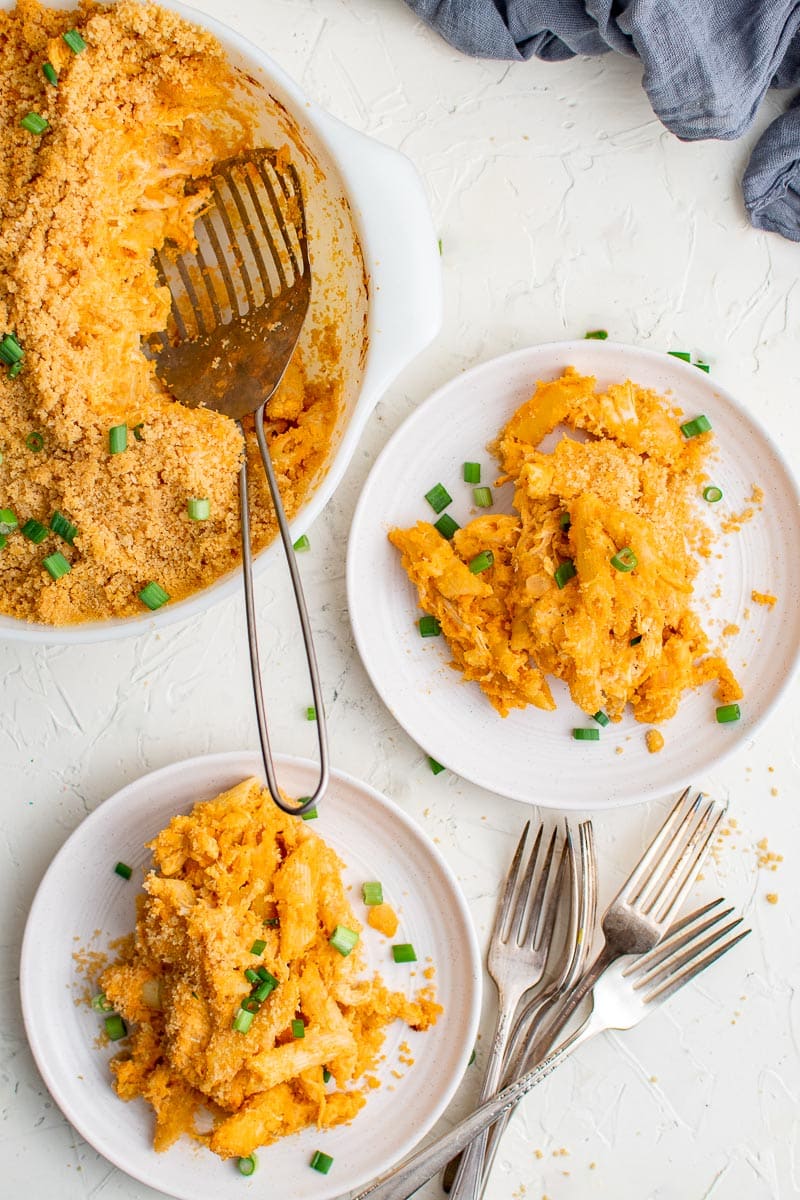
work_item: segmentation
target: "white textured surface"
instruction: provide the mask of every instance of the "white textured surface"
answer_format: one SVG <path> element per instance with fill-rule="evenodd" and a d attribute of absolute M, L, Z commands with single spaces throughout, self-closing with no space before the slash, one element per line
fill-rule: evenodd
<path fill-rule="evenodd" d="M 486 938 L 497 884 L 528 809 L 444 774 L 433 778 L 422 755 L 381 706 L 353 651 L 344 600 L 344 545 L 358 490 L 378 449 L 418 401 L 459 370 L 503 351 L 604 326 L 620 341 L 693 351 L 710 361 L 715 377 L 780 433 L 789 460 L 800 464 L 800 428 L 796 425 L 799 248 L 748 228 L 737 185 L 755 133 L 739 143 L 681 145 L 658 125 L 640 88 L 637 63 L 612 58 L 555 65 L 484 63 L 462 59 L 416 21 L 400 0 L 198 0 L 198 7 L 249 33 L 335 115 L 409 154 L 425 178 L 444 249 L 445 323 L 440 339 L 386 392 L 336 498 L 309 532 L 313 548 L 301 563 L 316 624 L 336 764 L 391 795 L 432 835 L 462 881 L 482 940 Z M 800 1195 L 800 973 L 797 920 L 800 769 L 795 690 L 755 739 L 702 784 L 729 798 L 738 826 L 698 890 L 706 898 L 721 891 L 745 911 L 755 933 L 727 960 L 637 1030 L 590 1044 L 524 1104 L 503 1145 L 488 1200 L 706 1200 L 762 1200 Z M 82 1143 L 57 1112 L 33 1066 L 21 1027 L 17 989 L 18 949 L 27 907 L 49 859 L 84 814 L 141 772 L 186 756 L 255 744 L 240 601 L 156 636 L 77 649 L 0 646 L 0 880 L 0 1194 L 137 1200 L 156 1195 L 126 1179 Z M 257 586 L 277 746 L 286 753 L 311 754 L 314 734 L 303 718 L 307 698 L 283 576 L 277 562 Z M 604 896 L 611 893 L 664 811 L 660 803 L 597 818 Z M 786 858 L 774 873 L 758 866 L 758 840 Z M 473 1076 L 449 1114 L 465 1112 L 478 1080 Z M 441 1195 L 432 1183 L 419 1194 L 427 1200 Z M 771 100 L 759 124 L 778 110 Z"/>

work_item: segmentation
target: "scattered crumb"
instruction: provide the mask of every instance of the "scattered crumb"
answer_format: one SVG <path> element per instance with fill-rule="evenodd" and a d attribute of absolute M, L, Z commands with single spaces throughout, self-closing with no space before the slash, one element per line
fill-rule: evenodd
<path fill-rule="evenodd" d="M 737 635 L 740 631 L 740 627 L 735 624 L 731 623 L 724 626 L 722 633 L 723 637 L 731 637 Z"/>
<path fill-rule="evenodd" d="M 596 1162 L 593 1161 L 589 1163 L 589 1169 L 591 1170 L 595 1170 L 597 1165 Z"/>
<path fill-rule="evenodd" d="M 536 1148 L 534 1152 L 535 1157 L 539 1160 L 544 1159 L 544 1152 L 540 1149 Z"/>
<path fill-rule="evenodd" d="M 767 902 L 773 905 L 777 905 L 779 897 L 777 893 L 767 893 L 766 898 Z"/>
<path fill-rule="evenodd" d="M 369 906 L 368 910 L 367 921 L 371 927 L 388 937 L 393 937 L 397 931 L 399 920 L 395 910 L 387 903 Z"/>
<path fill-rule="evenodd" d="M 619 755 L 623 754 L 624 750 L 623 747 L 618 745 L 615 749 L 615 754 Z"/>
<path fill-rule="evenodd" d="M 768 838 L 763 838 L 755 844 L 758 851 L 757 865 L 768 869 L 772 871 L 776 871 L 780 863 L 783 862 L 783 855 L 775 853 L 768 848 Z"/>
<path fill-rule="evenodd" d="M 751 591 L 751 600 L 760 605 L 769 607 L 770 608 L 774 607 L 777 602 L 777 597 L 770 593 L 762 593 L 755 590 Z"/>
<path fill-rule="evenodd" d="M 648 751 L 652 754 L 659 752 L 663 749 L 665 742 L 662 733 L 657 729 L 651 729 L 646 732 L 645 739 Z"/>

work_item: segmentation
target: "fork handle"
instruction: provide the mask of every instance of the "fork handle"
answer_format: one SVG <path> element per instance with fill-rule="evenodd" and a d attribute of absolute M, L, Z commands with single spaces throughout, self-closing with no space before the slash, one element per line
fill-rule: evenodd
<path fill-rule="evenodd" d="M 277 520 L 285 557 L 289 570 L 301 628 L 315 709 L 319 752 L 319 779 L 314 793 L 298 806 L 288 805 L 281 796 L 270 745 L 267 719 L 263 696 L 254 595 L 247 466 L 246 453 L 239 475 L 239 491 L 243 573 L 248 639 L 257 724 L 268 790 L 274 803 L 285 812 L 294 815 L 301 815 L 314 807 L 324 794 L 329 782 L 329 763 L 327 729 L 321 688 L 310 623 L 288 524 L 264 431 L 265 404 L 261 403 L 254 416 L 257 441 Z"/>

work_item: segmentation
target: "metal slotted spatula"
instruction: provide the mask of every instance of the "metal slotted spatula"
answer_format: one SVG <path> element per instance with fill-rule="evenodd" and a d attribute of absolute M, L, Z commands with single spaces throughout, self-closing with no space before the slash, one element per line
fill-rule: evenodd
<path fill-rule="evenodd" d="M 204 406 L 241 422 L 246 415 L 254 414 L 256 436 L 289 568 L 303 636 L 316 713 L 320 763 L 319 781 L 314 794 L 295 807 L 281 799 L 271 752 L 261 682 L 254 602 L 246 456 L 239 475 L 242 552 L 248 635 L 258 728 L 268 786 L 274 802 L 287 813 L 302 814 L 314 806 L 324 794 L 329 777 L 326 723 L 310 624 L 287 522 L 264 431 L 265 405 L 281 380 L 297 342 L 309 306 L 311 282 L 302 191 L 297 173 L 281 151 L 265 147 L 215 164 L 211 176 L 197 182 L 197 188 L 210 188 L 210 202 L 193 227 L 197 245 L 195 253 L 171 254 L 166 247 L 154 259 L 161 282 L 169 289 L 172 303 L 166 331 L 150 336 L 142 348 L 154 360 L 158 377 L 178 401 L 191 407 Z"/>

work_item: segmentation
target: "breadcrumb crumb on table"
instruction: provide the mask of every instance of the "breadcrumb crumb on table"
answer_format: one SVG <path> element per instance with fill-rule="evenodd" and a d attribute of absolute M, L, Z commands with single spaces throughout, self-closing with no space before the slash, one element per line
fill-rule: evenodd
<path fill-rule="evenodd" d="M 770 593 L 764 593 L 754 590 L 751 593 L 751 598 L 753 602 L 766 607 L 773 608 L 777 602 L 777 597 Z"/>

